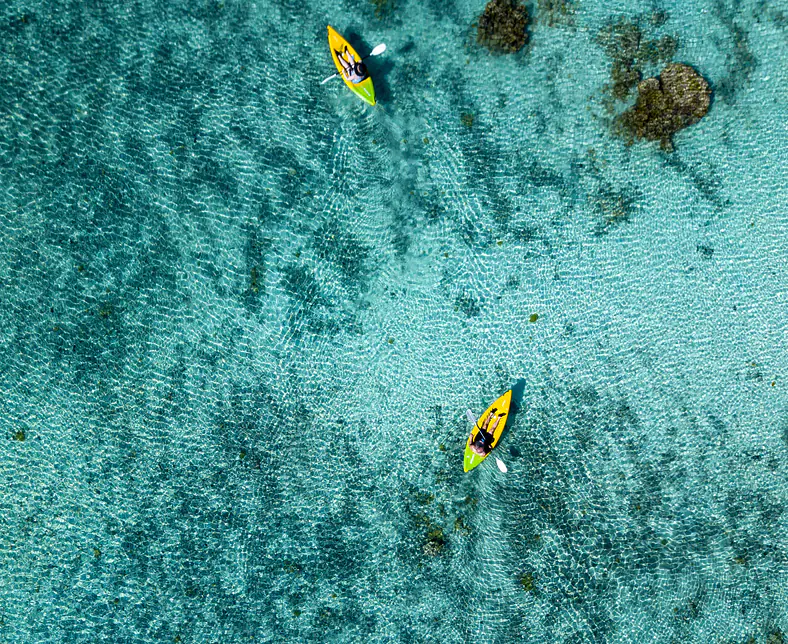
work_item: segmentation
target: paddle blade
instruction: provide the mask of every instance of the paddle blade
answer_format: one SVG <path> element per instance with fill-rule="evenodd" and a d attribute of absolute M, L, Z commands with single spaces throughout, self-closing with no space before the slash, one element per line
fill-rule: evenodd
<path fill-rule="evenodd" d="M 385 43 L 382 43 L 373 48 L 369 55 L 372 56 L 376 56 L 381 54 L 386 51 L 387 47 Z"/>
<path fill-rule="evenodd" d="M 501 459 L 500 459 L 496 457 L 496 463 L 499 470 L 503 473 L 507 473 L 508 470 L 506 466 Z"/>
<path fill-rule="evenodd" d="M 326 78 L 320 83 L 321 85 L 338 76 L 338 73 L 336 73 Z"/>
<path fill-rule="evenodd" d="M 477 421 L 477 420 L 474 415 L 470 409 L 469 409 L 467 410 L 466 411 L 466 417 L 471 424 L 476 425 Z"/>

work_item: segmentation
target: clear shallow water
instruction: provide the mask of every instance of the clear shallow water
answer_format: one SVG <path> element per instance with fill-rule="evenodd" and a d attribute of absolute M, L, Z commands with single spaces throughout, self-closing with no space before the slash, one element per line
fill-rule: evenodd
<path fill-rule="evenodd" d="M 372 5 L 344 3 L 22 3 L 15 0 L 1 10 L 0 237 L 1 544 L 0 639 L 10 642 L 323 642 L 571 642 L 776 641 L 788 628 L 786 272 L 786 12 L 785 3 L 580 3 L 571 25 L 532 24 L 529 48 L 511 57 L 492 57 L 474 45 L 470 27 L 483 2 L 401 2 L 378 18 Z M 646 37 L 677 36 L 676 60 L 695 65 L 716 89 L 709 116 L 677 136 L 673 155 L 647 143 L 628 147 L 611 135 L 604 90 L 612 67 L 595 34 L 620 15 L 639 21 Z M 478 411 L 522 376 L 527 382 L 524 407 L 499 449 L 510 470 L 504 477 L 490 462 L 467 476 L 461 469 L 466 407 Z M 365 49 L 385 40 L 390 53 L 370 64 L 381 104 L 371 110 L 337 83 L 317 84 L 333 71 L 324 40 L 329 22 Z M 649 23 L 655 9 L 669 12 L 664 26 Z M 283 73 L 299 92 L 280 85 Z"/>

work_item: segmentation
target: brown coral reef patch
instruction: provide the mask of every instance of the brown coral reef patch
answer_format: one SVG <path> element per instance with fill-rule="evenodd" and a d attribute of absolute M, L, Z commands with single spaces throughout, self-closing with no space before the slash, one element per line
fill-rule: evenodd
<path fill-rule="evenodd" d="M 711 89 L 707 81 L 693 67 L 680 63 L 672 63 L 664 68 L 658 78 L 649 78 L 638 83 L 638 96 L 635 105 L 619 116 L 617 122 L 624 134 L 631 140 L 635 138 L 658 141 L 665 150 L 673 150 L 672 136 L 678 131 L 696 123 L 708 112 L 711 100 Z"/>
<path fill-rule="evenodd" d="M 520 4 L 515 0 L 490 0 L 478 20 L 477 33 L 477 41 L 495 53 L 513 53 L 519 51 L 528 41 L 528 35 L 526 28 L 529 22 L 529 15 L 526 7 Z"/>

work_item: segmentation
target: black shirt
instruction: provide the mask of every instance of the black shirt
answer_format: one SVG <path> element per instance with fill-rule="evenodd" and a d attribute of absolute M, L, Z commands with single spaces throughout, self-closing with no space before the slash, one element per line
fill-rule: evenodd
<path fill-rule="evenodd" d="M 480 428 L 476 436 L 472 442 L 474 445 L 482 447 L 485 453 L 487 453 L 491 450 L 494 439 L 493 433 L 484 430 Z"/>

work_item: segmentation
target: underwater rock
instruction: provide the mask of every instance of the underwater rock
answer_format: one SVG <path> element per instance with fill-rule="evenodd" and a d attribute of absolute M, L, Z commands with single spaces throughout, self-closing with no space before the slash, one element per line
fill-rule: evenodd
<path fill-rule="evenodd" d="M 535 589 L 535 580 L 533 574 L 529 573 L 524 573 L 520 578 L 520 583 L 522 587 L 525 592 L 533 592 Z"/>
<path fill-rule="evenodd" d="M 439 555 L 443 548 L 443 544 L 438 542 L 428 541 L 423 547 L 423 551 L 425 555 L 433 557 Z"/>
<path fill-rule="evenodd" d="M 740 25 L 736 19 L 737 10 L 728 9 L 724 2 L 715 2 L 712 11 L 716 18 L 728 33 L 729 44 L 726 48 L 727 52 L 728 68 L 727 75 L 719 79 L 716 84 L 716 93 L 723 102 L 733 106 L 736 102 L 738 94 L 750 81 L 754 72 L 759 66 L 760 62 L 751 49 L 748 32 Z M 763 7 L 772 4 L 776 5 L 779 3 L 763 3 Z M 756 22 L 760 22 L 760 18 L 756 18 Z"/>
<path fill-rule="evenodd" d="M 428 531 L 427 540 L 422 549 L 425 555 L 430 556 L 436 556 L 441 553 L 446 543 L 444 537 L 442 528 L 436 527 Z"/>
<path fill-rule="evenodd" d="M 618 122 L 628 136 L 632 138 L 660 141 L 661 146 L 668 151 L 673 149 L 672 136 L 677 132 L 698 122 L 708 111 L 711 100 L 711 90 L 707 81 L 690 66 L 680 63 L 672 63 L 663 69 L 658 78 L 648 78 L 638 84 L 638 97 L 635 105 L 617 118 Z"/>
<path fill-rule="evenodd" d="M 487 4 L 483 13 L 478 20 L 478 31 L 477 40 L 493 52 L 504 53 L 513 53 L 519 51 L 528 41 L 528 35 L 526 30 L 529 20 L 529 15 L 525 6 L 518 4 L 516 0 L 491 0 Z"/>

